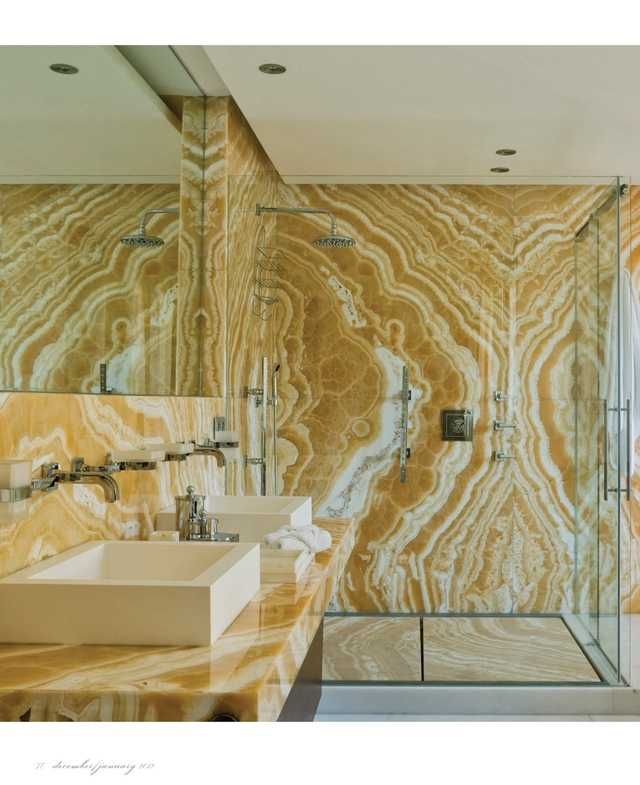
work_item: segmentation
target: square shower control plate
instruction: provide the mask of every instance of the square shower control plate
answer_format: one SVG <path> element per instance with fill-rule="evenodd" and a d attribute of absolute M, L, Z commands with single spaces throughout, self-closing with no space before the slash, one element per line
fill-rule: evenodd
<path fill-rule="evenodd" d="M 442 441 L 473 441 L 473 412 L 468 409 L 450 409 L 441 411 Z"/>

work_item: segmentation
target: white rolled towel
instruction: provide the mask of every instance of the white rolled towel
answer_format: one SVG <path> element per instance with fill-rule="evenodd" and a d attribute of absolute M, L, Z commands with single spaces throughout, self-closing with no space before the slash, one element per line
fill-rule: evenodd
<path fill-rule="evenodd" d="M 306 550 L 312 553 L 317 553 L 330 548 L 332 542 L 331 533 L 314 525 L 309 526 L 300 528 L 294 528 L 286 526 L 282 527 L 276 531 L 268 534 L 264 538 L 267 545 L 280 548 L 284 550 Z"/>

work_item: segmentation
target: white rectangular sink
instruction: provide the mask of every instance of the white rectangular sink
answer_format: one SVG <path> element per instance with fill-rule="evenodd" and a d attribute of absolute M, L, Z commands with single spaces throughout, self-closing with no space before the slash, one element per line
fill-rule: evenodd
<path fill-rule="evenodd" d="M 254 596 L 260 585 L 260 551 L 258 545 L 211 543 L 177 543 L 130 541 L 101 541 L 83 544 L 0 580 L 0 642 L 20 643 L 114 644 L 163 645 L 209 645 L 219 637 Z"/>
<path fill-rule="evenodd" d="M 262 543 L 265 535 L 285 526 L 297 528 L 312 525 L 312 508 L 311 497 L 259 496 L 211 496 L 207 498 L 206 510 L 219 519 L 219 531 L 239 534 L 241 542 Z M 158 530 L 175 530 L 175 508 L 170 508 L 158 514 L 156 524 Z"/>

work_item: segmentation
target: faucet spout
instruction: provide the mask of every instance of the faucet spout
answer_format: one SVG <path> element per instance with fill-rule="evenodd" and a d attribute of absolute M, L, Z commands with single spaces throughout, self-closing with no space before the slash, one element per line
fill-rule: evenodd
<path fill-rule="evenodd" d="M 104 473 L 87 471 L 70 479 L 70 482 L 77 484 L 90 485 L 99 485 L 103 490 L 106 503 L 113 503 L 119 500 L 120 496 L 119 487 L 115 479 L 108 474 Z"/>
<path fill-rule="evenodd" d="M 116 481 L 111 475 L 120 469 L 117 464 L 112 464 L 94 467 L 85 465 L 83 458 L 74 458 L 71 463 L 70 471 L 61 471 L 58 464 L 45 464 L 42 471 L 43 475 L 37 487 L 44 490 L 50 490 L 62 483 L 67 483 L 89 485 L 98 485 L 103 489 L 106 503 L 113 503 L 119 500 L 120 496 L 119 487 Z"/>
<path fill-rule="evenodd" d="M 195 448 L 192 454 L 197 455 L 206 455 L 214 457 L 216 460 L 218 468 L 225 468 L 226 464 L 226 458 L 224 452 L 218 447 L 211 446 L 204 444 L 206 445 L 195 445 Z"/>

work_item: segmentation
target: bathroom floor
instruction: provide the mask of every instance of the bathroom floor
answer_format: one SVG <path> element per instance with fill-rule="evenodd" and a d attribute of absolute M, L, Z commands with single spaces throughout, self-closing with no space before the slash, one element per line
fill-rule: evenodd
<path fill-rule="evenodd" d="M 600 683 L 600 678 L 560 617 L 450 617 L 330 615 L 325 618 L 323 667 L 324 682 L 483 682 Z"/>

